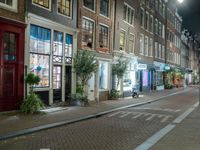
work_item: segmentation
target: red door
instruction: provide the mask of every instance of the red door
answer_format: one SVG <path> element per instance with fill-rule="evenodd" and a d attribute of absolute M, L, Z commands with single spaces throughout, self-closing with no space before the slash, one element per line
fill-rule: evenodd
<path fill-rule="evenodd" d="M 17 65 L 18 41 L 18 34 L 6 31 L 2 31 L 0 30 L 0 55 L 0 111 L 10 110 L 13 109 L 17 108 L 17 105 L 19 105 L 19 103 L 17 99 Z"/>

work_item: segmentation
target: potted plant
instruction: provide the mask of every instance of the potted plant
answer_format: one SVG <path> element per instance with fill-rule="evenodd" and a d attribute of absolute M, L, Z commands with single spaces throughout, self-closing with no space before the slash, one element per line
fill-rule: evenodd
<path fill-rule="evenodd" d="M 119 97 L 119 91 L 115 89 L 112 89 L 110 93 L 110 99 L 113 100 L 117 100 Z"/>
<path fill-rule="evenodd" d="M 29 93 L 27 97 L 23 102 L 21 105 L 20 109 L 22 113 L 28 114 L 32 114 L 37 113 L 40 109 L 44 108 L 44 105 L 40 99 L 34 92 L 33 90 L 34 86 L 35 85 L 39 84 L 40 80 L 39 76 L 36 75 L 32 73 L 30 73 L 26 76 L 25 81 L 29 86 Z"/>

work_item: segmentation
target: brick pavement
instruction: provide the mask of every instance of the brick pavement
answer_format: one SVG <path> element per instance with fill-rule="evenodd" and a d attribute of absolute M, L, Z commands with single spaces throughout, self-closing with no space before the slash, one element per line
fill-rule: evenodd
<path fill-rule="evenodd" d="M 200 150 L 200 107 L 198 106 L 192 113 L 179 124 L 170 132 L 153 146 L 150 150 Z"/>
<path fill-rule="evenodd" d="M 92 114 L 96 114 L 101 112 L 104 111 L 108 111 L 112 109 L 128 105 L 141 103 L 142 102 L 147 102 L 152 100 L 153 99 L 158 99 L 159 97 L 166 96 L 172 93 L 179 92 L 190 89 L 191 88 L 182 89 L 184 88 L 180 88 L 178 89 L 168 90 L 151 92 L 147 93 L 144 93 L 143 97 L 137 98 L 126 98 L 124 99 L 103 101 L 97 104 L 93 104 L 88 107 L 70 107 L 66 110 L 61 111 L 53 113 L 46 114 L 32 115 L 24 115 L 17 113 L 11 114 L 13 113 L 1 114 L 0 115 L 0 136 L 17 131 L 25 129 L 27 129 L 39 126 L 58 122 L 63 121 L 69 120 L 69 121 L 74 119 L 84 117 Z"/>

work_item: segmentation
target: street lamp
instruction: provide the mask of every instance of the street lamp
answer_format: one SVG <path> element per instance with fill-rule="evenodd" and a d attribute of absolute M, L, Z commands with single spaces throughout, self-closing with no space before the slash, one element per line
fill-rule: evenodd
<path fill-rule="evenodd" d="M 185 0 L 176 0 L 180 3 L 181 3 Z"/>

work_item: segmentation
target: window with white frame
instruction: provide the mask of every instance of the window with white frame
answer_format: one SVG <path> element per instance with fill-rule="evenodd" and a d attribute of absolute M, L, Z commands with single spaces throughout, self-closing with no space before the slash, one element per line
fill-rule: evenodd
<path fill-rule="evenodd" d="M 125 3 L 124 6 L 123 17 L 124 21 L 128 22 L 129 24 L 134 25 L 135 10 L 131 7 Z"/>
<path fill-rule="evenodd" d="M 93 41 L 94 43 L 94 38 L 93 40 L 94 34 L 94 22 L 85 18 L 83 18 L 82 21 L 82 46 L 83 48 L 87 48 L 92 49 L 94 44 Z"/>
<path fill-rule="evenodd" d="M 144 43 L 144 55 L 147 56 L 148 56 L 148 38 L 149 37 L 145 36 Z"/>
<path fill-rule="evenodd" d="M 71 8 L 72 10 L 71 0 L 58 0 L 58 12 L 64 15 L 71 17 Z"/>
<path fill-rule="evenodd" d="M 158 44 L 159 43 L 155 42 L 155 58 L 158 58 Z"/>
<path fill-rule="evenodd" d="M 130 53 L 134 53 L 135 39 L 135 38 L 134 34 L 129 34 L 129 51 Z"/>
<path fill-rule="evenodd" d="M 165 19 L 165 11 L 166 7 L 164 3 L 163 2 L 162 13 L 162 14 Z"/>
<path fill-rule="evenodd" d="M 163 23 L 162 28 L 162 38 L 165 39 L 165 25 Z"/>
<path fill-rule="evenodd" d="M 162 54 L 162 47 L 160 43 L 159 46 L 159 51 L 158 56 L 161 60 Z"/>
<path fill-rule="evenodd" d="M 65 36 L 65 50 L 64 51 L 65 55 L 64 53 L 65 57 L 65 63 L 69 63 L 69 57 L 72 57 L 73 49 L 73 36 L 70 34 L 66 33 Z"/>
<path fill-rule="evenodd" d="M 125 44 L 126 39 L 125 35 L 126 37 L 126 32 L 123 30 L 121 30 L 120 33 L 120 50 L 126 51 L 125 50 Z"/>
<path fill-rule="evenodd" d="M 144 9 L 142 7 L 140 10 L 140 24 L 143 28 L 144 26 Z"/>
<path fill-rule="evenodd" d="M 151 38 L 149 38 L 149 50 L 148 54 L 151 58 L 153 55 L 153 39 Z"/>
<path fill-rule="evenodd" d="M 49 86 L 49 80 L 50 74 L 49 76 L 50 58 L 50 54 L 51 36 L 51 30 L 49 29 L 34 25 L 31 25 L 30 28 L 30 62 L 29 66 L 30 68 L 30 72 L 32 72 L 37 75 L 41 78 L 41 80 L 37 86 L 38 87 L 45 87 Z"/>
<path fill-rule="evenodd" d="M 99 45 L 100 49 L 104 49 L 104 51 L 107 51 L 109 46 L 108 41 L 108 27 L 103 25 L 100 25 L 99 30 Z"/>
<path fill-rule="evenodd" d="M 158 21 L 159 20 L 155 19 L 155 34 L 158 34 Z"/>
<path fill-rule="evenodd" d="M 50 4 L 49 0 L 33 0 L 33 3 L 38 5 L 49 9 L 50 5 Z"/>
<path fill-rule="evenodd" d="M 162 58 L 164 61 L 165 57 L 165 47 L 166 46 L 162 45 Z"/>
<path fill-rule="evenodd" d="M 159 22 L 158 27 L 158 35 L 162 37 L 162 34 L 161 36 L 162 32 L 162 26 L 161 22 Z"/>
<path fill-rule="evenodd" d="M 150 15 L 149 24 L 149 30 L 152 34 L 153 32 L 153 17 L 154 16 Z"/>
<path fill-rule="evenodd" d="M 140 54 L 142 54 L 143 56 L 144 52 L 144 35 L 142 34 L 140 34 Z"/>
<path fill-rule="evenodd" d="M 145 14 L 145 23 L 144 27 L 147 31 L 149 27 L 148 28 L 149 24 L 149 13 L 147 11 Z"/>
<path fill-rule="evenodd" d="M 83 5 L 87 8 L 93 10 L 91 11 L 95 11 L 95 0 L 83 0 Z"/>
<path fill-rule="evenodd" d="M 12 10 L 17 11 L 18 1 L 19 0 L 0 0 L 0 7 L 1 7 Z"/>
<path fill-rule="evenodd" d="M 101 14 L 107 17 L 109 16 L 109 0 L 100 0 L 100 14 Z"/>
<path fill-rule="evenodd" d="M 63 50 L 63 33 L 58 31 L 54 31 L 54 35 L 52 36 L 54 36 L 53 45 L 53 62 L 60 63 L 62 62 Z"/>

